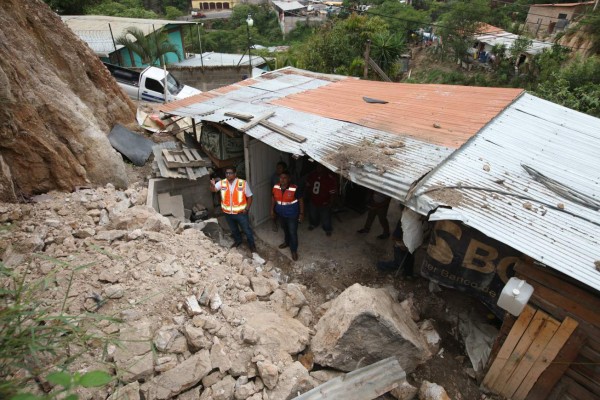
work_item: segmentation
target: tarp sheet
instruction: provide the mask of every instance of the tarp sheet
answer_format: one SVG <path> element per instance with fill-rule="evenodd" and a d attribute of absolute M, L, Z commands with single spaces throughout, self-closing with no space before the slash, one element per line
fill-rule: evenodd
<path fill-rule="evenodd" d="M 146 162 L 152 152 L 152 147 L 155 143 L 144 137 L 129 130 L 120 124 L 116 124 L 113 128 L 108 136 L 111 145 L 133 163 L 137 166 L 143 166 Z"/>

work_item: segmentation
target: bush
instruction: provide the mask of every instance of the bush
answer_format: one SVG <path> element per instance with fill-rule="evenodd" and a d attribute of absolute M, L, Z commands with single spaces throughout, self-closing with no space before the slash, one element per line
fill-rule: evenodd
<path fill-rule="evenodd" d="M 86 333 L 87 329 L 96 325 L 98 321 L 110 318 L 91 313 L 72 315 L 66 313 L 68 299 L 75 273 L 88 265 L 71 268 L 68 264 L 54 260 L 50 260 L 58 264 L 55 270 L 42 278 L 32 280 L 26 272 L 19 274 L 0 263 L 0 349 L 0 398 L 9 398 L 15 395 L 29 384 L 35 381 L 45 393 L 55 385 L 60 385 L 63 389 L 55 389 L 53 396 L 63 393 L 68 393 L 77 386 L 90 387 L 106 384 L 111 376 L 101 371 L 79 375 L 66 372 L 69 365 L 82 353 L 89 350 L 88 344 L 92 340 L 107 345 L 110 339 Z M 67 289 L 57 310 L 44 301 L 43 295 L 56 278 L 57 273 L 66 269 L 70 271 Z M 18 399 L 32 399 L 38 397 L 28 394 L 22 394 L 14 397 Z"/>

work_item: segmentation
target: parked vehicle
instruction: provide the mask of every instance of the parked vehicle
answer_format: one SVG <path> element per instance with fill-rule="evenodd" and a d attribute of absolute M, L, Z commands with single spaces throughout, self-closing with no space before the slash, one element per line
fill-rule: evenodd
<path fill-rule="evenodd" d="M 206 16 L 205 14 L 197 10 L 192 10 L 191 13 L 192 18 L 196 19 L 197 18 L 205 18 Z"/>
<path fill-rule="evenodd" d="M 141 72 L 107 63 L 103 63 L 107 68 L 120 86 L 131 99 L 152 102 L 165 102 L 165 89 L 164 85 L 165 79 L 165 71 L 160 68 L 150 66 L 146 68 Z M 200 90 L 180 83 L 174 76 L 167 71 L 166 75 L 167 95 L 166 101 L 170 101 L 179 100 L 201 92 Z"/>

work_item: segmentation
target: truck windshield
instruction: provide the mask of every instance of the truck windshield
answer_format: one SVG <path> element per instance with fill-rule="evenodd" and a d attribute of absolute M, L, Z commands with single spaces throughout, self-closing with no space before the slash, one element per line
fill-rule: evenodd
<path fill-rule="evenodd" d="M 183 89 L 184 85 L 179 82 L 170 74 L 168 74 L 166 78 L 168 91 L 173 95 L 176 95 Z"/>

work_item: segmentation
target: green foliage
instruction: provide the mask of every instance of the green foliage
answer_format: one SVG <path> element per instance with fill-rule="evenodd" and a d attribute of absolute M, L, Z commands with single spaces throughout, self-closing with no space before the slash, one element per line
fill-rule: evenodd
<path fill-rule="evenodd" d="M 94 6 L 102 0 L 43 0 L 48 4 L 51 9 L 56 11 L 59 15 L 78 15 L 83 14 L 85 9 L 89 7 Z"/>
<path fill-rule="evenodd" d="M 124 34 L 116 38 L 116 43 L 122 45 L 132 52 L 138 55 L 141 59 L 144 65 L 154 65 L 158 62 L 162 67 L 163 63 L 163 55 L 170 53 L 175 53 L 180 61 L 182 56 L 176 46 L 168 41 L 167 33 L 162 31 L 157 32 L 147 35 L 140 29 L 136 27 L 129 27 L 124 30 Z"/>
<path fill-rule="evenodd" d="M 542 81 L 535 90 L 535 94 L 546 99 L 576 110 L 598 117 L 600 117 L 600 57 L 596 56 L 585 59 L 576 58 L 570 62 L 567 66 L 559 70 L 556 70 L 548 75 L 546 80 Z"/>
<path fill-rule="evenodd" d="M 99 341 L 105 344 L 110 340 L 87 333 L 86 328 L 96 327 L 97 321 L 110 319 L 99 315 L 91 314 L 69 315 L 66 311 L 68 307 L 67 302 L 75 273 L 89 265 L 74 267 L 50 258 L 58 267 L 42 278 L 31 281 L 26 273 L 19 275 L 0 264 L 0 279 L 3 284 L 0 293 L 0 398 L 12 398 L 21 400 L 54 398 L 63 394 L 68 398 L 76 398 L 70 393 L 77 387 L 101 387 L 113 379 L 105 372 L 95 371 L 82 374 L 66 372 L 69 364 L 88 349 L 87 343 Z M 55 309 L 48 305 L 44 297 L 48 289 L 53 286 L 58 273 L 68 271 L 67 286 L 59 309 Z M 53 391 L 51 396 L 38 397 L 27 393 L 18 394 L 31 379 L 41 382 L 45 381 L 62 387 Z"/>
<path fill-rule="evenodd" d="M 108 0 L 104 0 L 99 4 L 91 6 L 85 7 L 85 14 L 115 16 L 120 17 L 141 18 L 154 19 L 159 18 L 159 14 L 144 8 L 140 0 L 122 0 L 118 1 Z"/>
<path fill-rule="evenodd" d="M 438 22 L 439 34 L 452 52 L 455 58 L 460 59 L 464 59 L 468 49 L 472 46 L 472 42 L 471 38 L 477 30 L 479 24 L 487 21 L 490 13 L 489 0 L 454 0 L 447 3 L 447 11 L 441 15 Z"/>
<path fill-rule="evenodd" d="M 368 10 L 367 15 L 372 16 L 378 16 L 385 19 L 388 29 L 392 32 L 407 36 L 410 32 L 430 24 L 431 20 L 427 11 L 423 10 L 418 10 L 406 4 L 401 4 L 396 1 L 385 0 L 378 8 Z"/>
<path fill-rule="evenodd" d="M 179 9 L 175 7 L 171 6 L 166 6 L 165 9 L 165 19 L 170 20 L 175 20 L 179 17 L 180 17 L 185 14 Z"/>
<path fill-rule="evenodd" d="M 353 14 L 344 20 L 334 19 L 328 24 L 324 25 L 304 43 L 297 48 L 298 67 L 320 72 L 358 75 L 362 74 L 363 53 L 367 40 L 372 40 L 372 54 L 378 62 L 384 62 L 389 69 L 404 49 L 404 36 L 391 34 L 383 18 L 363 16 Z"/>

